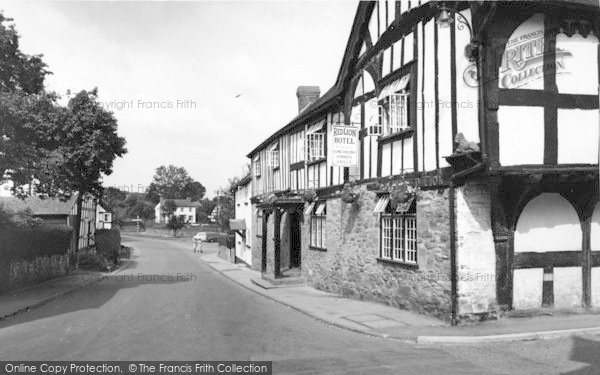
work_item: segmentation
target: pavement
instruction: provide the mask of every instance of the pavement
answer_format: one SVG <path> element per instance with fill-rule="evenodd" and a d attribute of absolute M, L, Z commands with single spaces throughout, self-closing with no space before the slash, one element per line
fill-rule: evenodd
<path fill-rule="evenodd" d="M 214 269 L 244 287 L 328 324 L 360 333 L 421 344 L 475 344 L 514 341 L 550 339 L 584 335 L 600 335 L 600 313 L 557 314 L 544 316 L 508 318 L 464 325 L 452 326 L 447 323 L 429 316 L 403 310 L 375 302 L 348 299 L 335 294 L 317 290 L 307 285 L 297 286 L 263 287 L 264 282 L 257 282 L 261 277 L 261 273 L 250 269 L 246 265 L 229 263 L 214 254 L 198 255 L 205 262 Z"/>

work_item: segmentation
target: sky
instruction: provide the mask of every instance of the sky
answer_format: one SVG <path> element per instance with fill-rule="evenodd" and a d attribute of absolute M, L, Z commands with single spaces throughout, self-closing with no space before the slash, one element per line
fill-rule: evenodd
<path fill-rule="evenodd" d="M 98 87 L 100 100 L 105 108 L 113 112 L 119 123 L 119 135 L 126 138 L 128 153 L 115 161 L 112 174 L 103 179 L 104 187 L 113 186 L 129 191 L 144 192 L 159 165 L 184 166 L 191 176 L 206 187 L 209 197 L 221 186 L 226 186 L 228 178 L 242 175 L 248 160 L 245 156 L 263 140 L 290 121 L 298 113 L 296 89 L 299 85 L 318 85 L 322 94 L 334 85 L 357 7 L 356 1 L 254 1 L 192 2 L 56 1 L 0 0 L 0 10 L 12 19 L 19 34 L 21 51 L 30 54 L 42 54 L 52 73 L 46 80 L 47 89 L 59 93 L 66 103 L 68 89 L 72 92 Z"/>

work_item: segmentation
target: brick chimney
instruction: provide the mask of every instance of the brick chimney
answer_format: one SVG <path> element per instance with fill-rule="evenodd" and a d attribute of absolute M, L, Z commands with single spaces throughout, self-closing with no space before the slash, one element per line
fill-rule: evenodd
<path fill-rule="evenodd" d="M 320 90 L 318 86 L 299 86 L 296 93 L 298 100 L 298 109 L 300 113 L 307 107 L 318 99 L 320 95 Z"/>

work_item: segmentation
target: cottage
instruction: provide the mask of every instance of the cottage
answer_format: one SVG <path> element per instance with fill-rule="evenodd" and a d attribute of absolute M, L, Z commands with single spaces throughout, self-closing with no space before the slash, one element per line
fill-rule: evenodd
<path fill-rule="evenodd" d="M 314 86 L 298 87 L 299 115 L 248 153 L 252 166 L 252 265 L 270 280 L 301 276 L 316 287 L 354 297 L 376 300 L 454 321 L 488 314 L 500 308 L 508 309 L 600 307 L 600 206 L 598 202 L 598 132 L 599 124 L 598 75 L 598 45 L 600 10 L 597 0 L 533 2 L 492 2 L 382 1 L 359 3 L 336 82 L 322 97 Z"/>
<path fill-rule="evenodd" d="M 112 229 L 112 212 L 104 207 L 103 203 L 99 202 L 96 207 L 96 229 Z"/>
<path fill-rule="evenodd" d="M 57 198 L 43 198 L 33 196 L 22 199 L 15 197 L 0 197 L 0 204 L 5 209 L 9 211 L 18 212 L 27 210 L 35 217 L 42 219 L 45 225 L 62 225 L 71 227 L 75 226 L 78 211 L 77 204 L 77 195 L 75 195 L 64 201 Z M 83 251 L 95 245 L 96 216 L 97 204 L 96 199 L 90 195 L 86 195 L 82 200 L 80 225 L 77 240 L 77 250 Z"/>
<path fill-rule="evenodd" d="M 170 199 L 161 197 L 160 201 L 155 207 L 155 223 L 167 223 L 169 220 L 169 216 L 165 214 L 163 208 L 164 202 L 168 200 L 173 202 L 176 208 L 173 214 L 175 216 L 183 218 L 186 223 L 194 224 L 197 222 L 196 215 L 196 208 L 202 205 L 198 202 L 194 202 L 189 199 Z"/>

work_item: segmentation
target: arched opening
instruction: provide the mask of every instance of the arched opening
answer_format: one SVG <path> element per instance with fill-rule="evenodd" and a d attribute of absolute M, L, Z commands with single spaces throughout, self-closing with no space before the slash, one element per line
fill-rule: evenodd
<path fill-rule="evenodd" d="M 521 213 L 517 222 L 514 238 L 513 305 L 514 309 L 526 309 L 546 307 L 565 308 L 580 307 L 582 302 L 582 275 L 581 258 L 582 232 L 579 218 L 573 206 L 558 193 L 543 193 L 529 201 Z"/>

